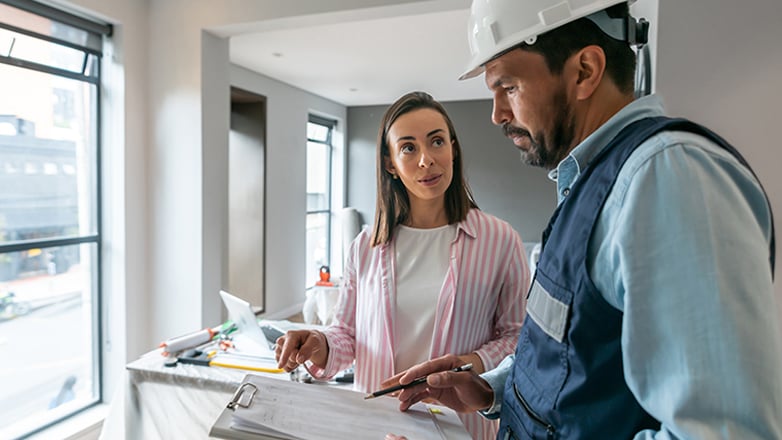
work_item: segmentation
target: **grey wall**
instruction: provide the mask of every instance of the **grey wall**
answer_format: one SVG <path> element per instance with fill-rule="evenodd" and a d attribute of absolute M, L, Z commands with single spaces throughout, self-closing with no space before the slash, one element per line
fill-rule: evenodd
<path fill-rule="evenodd" d="M 306 124 L 309 113 L 316 112 L 321 115 L 337 120 L 339 126 L 344 125 L 346 114 L 344 106 L 235 65 L 230 65 L 230 85 L 267 97 L 266 165 L 266 194 L 265 221 L 266 229 L 265 306 L 267 312 L 279 316 L 289 316 L 298 312 L 305 298 L 305 254 L 306 172 Z"/>
<path fill-rule="evenodd" d="M 661 1 L 659 3 L 656 89 L 663 99 L 669 112 L 673 115 L 687 117 L 706 125 L 730 141 L 745 157 L 752 166 L 766 189 L 775 215 L 775 225 L 778 238 L 782 229 L 782 175 L 779 170 L 782 159 L 779 134 L 779 118 L 782 87 L 779 83 L 782 72 L 782 3 L 778 0 L 757 0 L 750 2 L 739 2 L 728 0 Z M 782 280 L 777 262 L 775 290 L 779 309 L 782 317 Z"/>
<path fill-rule="evenodd" d="M 443 103 L 456 128 L 463 150 L 467 178 L 479 206 L 484 211 L 506 220 L 519 232 L 526 243 L 539 241 L 540 236 L 556 203 L 554 183 L 548 179 L 544 170 L 524 165 L 519 159 L 518 149 L 490 122 L 491 100 L 449 102 Z M 376 177 L 375 168 L 375 153 L 377 132 L 386 106 L 348 107 L 348 164 L 347 203 L 359 211 L 365 224 L 372 224 L 375 208 Z"/>

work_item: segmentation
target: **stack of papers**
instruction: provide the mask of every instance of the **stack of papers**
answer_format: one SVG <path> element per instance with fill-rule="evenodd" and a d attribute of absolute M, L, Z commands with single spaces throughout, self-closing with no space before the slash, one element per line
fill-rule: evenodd
<path fill-rule="evenodd" d="M 382 439 L 388 432 L 417 440 L 470 439 L 455 412 L 449 409 L 419 403 L 406 412 L 399 412 L 399 401 L 389 397 L 365 400 L 362 393 L 325 385 L 302 384 L 250 374 L 242 382 L 253 384 L 257 389 L 251 401 L 245 403 L 248 407 L 236 406 L 231 418 L 230 429 L 257 434 L 264 438 L 272 438 L 302 440 L 341 439 Z M 224 434 L 224 438 L 240 438 L 222 430 L 215 424 L 210 435 Z"/>

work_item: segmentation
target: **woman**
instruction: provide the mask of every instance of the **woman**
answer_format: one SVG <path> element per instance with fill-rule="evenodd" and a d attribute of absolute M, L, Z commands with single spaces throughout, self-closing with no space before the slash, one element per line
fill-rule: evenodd
<path fill-rule="evenodd" d="M 353 241 L 346 265 L 335 324 L 322 331 L 292 331 L 277 340 L 276 354 L 280 368 L 290 371 L 302 363 L 315 378 L 329 378 L 355 362 L 355 388 L 366 393 L 379 389 L 383 380 L 420 362 L 449 353 L 458 355 L 478 373 L 494 368 L 506 355 L 514 351 L 523 318 L 529 274 L 522 240 L 509 224 L 479 210 L 464 179 L 461 148 L 451 121 L 442 105 L 425 92 L 414 92 L 403 96 L 390 106 L 383 118 L 378 136 L 377 163 L 377 208 L 372 232 L 365 230 Z M 493 439 L 496 435 L 496 422 L 483 419 L 478 414 L 459 414 L 474 439 Z"/>

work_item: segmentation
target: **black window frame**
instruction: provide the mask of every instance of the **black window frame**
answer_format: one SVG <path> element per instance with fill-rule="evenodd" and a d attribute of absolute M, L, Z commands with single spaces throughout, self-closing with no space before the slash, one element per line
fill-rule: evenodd
<path fill-rule="evenodd" d="M 90 35 L 84 45 L 67 39 L 44 34 L 9 23 L 0 16 L 0 28 L 84 52 L 84 57 L 81 72 L 75 72 L 52 66 L 14 57 L 12 53 L 8 55 L 0 55 L 0 63 L 34 71 L 50 74 L 88 83 L 94 86 L 95 100 L 95 156 L 92 160 L 92 170 L 95 174 L 95 233 L 77 234 L 36 239 L 15 240 L 7 242 L 0 242 L 0 254 L 73 245 L 95 244 L 94 290 L 93 320 L 92 325 L 94 338 L 91 342 L 95 356 L 92 360 L 96 372 L 95 377 L 96 397 L 89 403 L 33 429 L 25 435 L 38 433 L 62 421 L 70 418 L 102 402 L 105 398 L 102 384 L 104 379 L 102 346 L 103 338 L 101 330 L 103 322 L 102 310 L 103 304 L 102 279 L 102 172 L 101 163 L 102 139 L 102 109 L 101 64 L 103 40 L 113 34 L 112 25 L 83 17 L 67 11 L 30 0 L 0 0 L 0 5 L 7 5 L 86 32 Z"/>

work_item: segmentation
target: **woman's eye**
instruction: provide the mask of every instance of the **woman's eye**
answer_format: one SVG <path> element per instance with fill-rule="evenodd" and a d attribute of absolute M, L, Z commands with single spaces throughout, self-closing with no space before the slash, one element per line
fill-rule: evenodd
<path fill-rule="evenodd" d="M 435 146 L 441 146 L 445 144 L 445 141 L 441 138 L 435 138 L 434 140 L 433 138 L 432 145 Z"/>
<path fill-rule="evenodd" d="M 401 146 L 400 151 L 404 153 L 410 152 L 414 151 L 414 148 L 412 144 L 406 144 Z"/>

